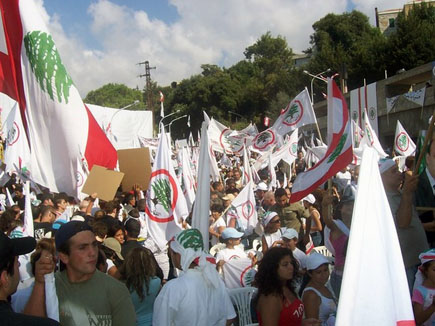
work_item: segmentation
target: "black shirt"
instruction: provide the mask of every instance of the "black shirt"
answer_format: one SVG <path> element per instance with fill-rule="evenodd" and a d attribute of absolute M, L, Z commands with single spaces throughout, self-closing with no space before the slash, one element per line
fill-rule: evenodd
<path fill-rule="evenodd" d="M 9 302 L 0 299 L 0 325 L 5 326 L 27 326 L 31 325 L 38 326 L 56 326 L 61 324 L 51 319 L 47 318 L 36 317 L 18 313 L 14 313 Z"/>

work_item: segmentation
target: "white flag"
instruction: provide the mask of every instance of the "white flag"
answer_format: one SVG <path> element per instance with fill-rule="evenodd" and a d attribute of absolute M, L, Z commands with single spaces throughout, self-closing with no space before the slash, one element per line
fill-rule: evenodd
<path fill-rule="evenodd" d="M 190 162 L 189 155 L 187 150 L 184 146 L 179 152 L 181 156 L 181 182 L 183 193 L 186 199 L 188 210 L 191 211 L 193 204 L 195 200 L 195 180 L 190 166 Z"/>
<path fill-rule="evenodd" d="M 261 154 L 270 150 L 278 144 L 278 143 L 282 143 L 282 137 L 271 127 L 271 128 L 267 129 L 256 135 L 254 139 L 252 141 L 252 146 L 251 150 Z"/>
<path fill-rule="evenodd" d="M 224 125 L 212 118 L 210 121 L 208 128 L 208 133 L 209 141 L 213 149 L 214 150 L 222 153 L 225 152 L 231 154 L 241 155 L 243 150 L 244 144 L 245 135 L 239 135 L 239 133 L 233 131 Z"/>
<path fill-rule="evenodd" d="M 84 157 L 77 157 L 76 162 L 76 194 L 77 198 L 81 200 L 86 196 L 82 193 L 82 189 L 87 178 L 89 174 L 89 172 Z"/>
<path fill-rule="evenodd" d="M 160 107 L 161 105 L 160 111 L 160 115 L 163 120 L 164 116 L 164 96 L 162 92 L 160 91 L 159 90 L 160 100 Z"/>
<path fill-rule="evenodd" d="M 248 152 L 246 148 L 247 147 L 244 147 L 243 152 L 243 166 L 242 185 L 244 186 L 253 179 L 252 176 L 251 167 L 249 161 Z"/>
<path fill-rule="evenodd" d="M 162 250 L 166 247 L 167 242 L 177 233 L 181 230 L 180 219 L 185 219 L 188 215 L 187 205 L 172 164 L 170 155 L 171 151 L 168 142 L 168 138 L 162 133 L 153 166 L 146 198 L 146 220 L 150 236 Z"/>
<path fill-rule="evenodd" d="M 15 166 L 21 169 L 25 167 L 31 171 L 30 162 L 30 151 L 25 131 L 23 125 L 19 108 L 17 103 L 15 103 L 8 116 L 3 126 L 2 131 L 6 138 L 5 140 L 6 146 L 4 154 L 4 162 L 6 166 L 5 172 L 10 172 L 16 170 Z"/>
<path fill-rule="evenodd" d="M 396 130 L 395 133 L 394 150 L 400 155 L 406 156 L 410 156 L 413 155 L 416 149 L 416 145 L 415 144 L 409 136 L 405 129 L 403 127 L 399 120 L 397 120 Z"/>
<path fill-rule="evenodd" d="M 209 148 L 207 130 L 208 123 L 205 120 L 202 124 L 201 133 L 201 144 L 198 171 L 198 189 L 195 203 L 192 215 L 192 227 L 199 229 L 203 237 L 204 245 L 204 249 L 208 251 L 209 245 L 209 220 L 210 198 L 210 166 L 208 157 Z"/>
<path fill-rule="evenodd" d="M 286 144 L 279 149 L 279 150 L 272 154 L 272 164 L 274 168 L 282 159 L 285 162 L 290 165 L 294 162 L 297 157 L 298 143 L 298 128 L 296 128 L 292 133 L 288 140 Z"/>
<path fill-rule="evenodd" d="M 227 288 L 231 288 L 250 287 L 255 277 L 256 271 L 252 266 L 252 260 L 249 258 L 240 258 L 236 256 L 233 257 L 223 265 L 224 282 Z"/>
<path fill-rule="evenodd" d="M 384 158 L 388 156 L 383 149 L 376 134 L 373 129 L 369 120 L 367 117 L 367 113 L 366 111 L 363 115 L 364 136 L 363 137 L 360 142 L 360 146 L 366 146 L 374 148 L 377 151 L 380 158 Z"/>
<path fill-rule="evenodd" d="M 308 91 L 306 88 L 296 96 L 287 106 L 281 113 L 277 119 L 272 127 L 279 135 L 284 136 L 289 132 L 299 127 L 304 125 L 316 123 L 316 118 L 311 102 Z"/>
<path fill-rule="evenodd" d="M 257 212 L 255 208 L 255 197 L 253 187 L 253 183 L 251 180 L 242 190 L 232 202 L 231 205 L 236 211 L 238 221 L 240 226 L 245 230 L 245 235 L 253 234 L 252 233 L 258 221 Z"/>
<path fill-rule="evenodd" d="M 350 233 L 336 322 L 336 326 L 365 326 L 369 325 L 384 326 L 400 325 L 411 326 L 415 325 L 406 275 L 396 229 L 380 175 L 378 165 L 378 154 L 372 149 L 366 148 L 363 155 L 359 178 L 358 189 L 352 219 L 352 227 Z"/>
<path fill-rule="evenodd" d="M 34 230 L 33 217 L 31 203 L 30 184 L 30 180 L 26 181 L 24 185 L 25 205 L 24 217 L 23 234 L 26 236 L 34 237 Z"/>

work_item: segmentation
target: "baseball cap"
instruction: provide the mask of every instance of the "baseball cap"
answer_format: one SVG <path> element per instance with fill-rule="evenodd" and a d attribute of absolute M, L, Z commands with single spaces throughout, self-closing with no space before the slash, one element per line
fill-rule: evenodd
<path fill-rule="evenodd" d="M 311 254 L 307 256 L 306 262 L 307 270 L 314 270 L 318 268 L 320 266 L 324 264 L 328 264 L 330 263 L 328 259 L 323 255 L 319 253 L 315 252 L 312 252 Z"/>
<path fill-rule="evenodd" d="M 283 234 L 282 233 L 282 238 L 285 238 L 290 240 L 295 238 L 298 239 L 298 233 L 295 229 L 291 228 L 287 228 Z"/>
<path fill-rule="evenodd" d="M 17 238 L 11 239 L 2 232 L 0 232 L 0 269 L 4 268 L 4 267 L 11 257 L 13 257 L 29 253 L 35 249 L 36 245 L 36 240 L 32 237 L 27 237 Z"/>
<path fill-rule="evenodd" d="M 310 194 L 303 198 L 303 201 L 306 201 L 311 204 L 314 204 L 316 200 L 314 196 L 315 195 Z"/>
<path fill-rule="evenodd" d="M 64 224 L 60 227 L 55 236 L 55 240 L 56 248 L 58 249 L 72 237 L 78 233 L 84 231 L 92 231 L 92 230 L 88 224 L 84 222 L 80 221 L 71 221 L 69 222 Z"/>
<path fill-rule="evenodd" d="M 221 235 L 222 239 L 226 240 L 227 239 L 236 239 L 241 238 L 244 234 L 245 233 L 238 232 L 235 228 L 229 227 L 227 228 L 225 228 Z"/>
<path fill-rule="evenodd" d="M 263 182 L 261 182 L 257 185 L 256 190 L 256 191 L 259 190 L 263 191 L 267 191 L 268 189 L 267 185 Z"/>
<path fill-rule="evenodd" d="M 119 259 L 124 260 L 124 259 L 121 253 L 121 247 L 120 243 L 116 239 L 112 237 L 107 237 L 103 242 L 103 246 L 104 246 L 114 251 L 116 255 L 117 255 Z"/>
<path fill-rule="evenodd" d="M 235 198 L 233 194 L 227 194 L 223 197 L 221 198 L 224 200 L 229 200 L 231 201 Z"/>

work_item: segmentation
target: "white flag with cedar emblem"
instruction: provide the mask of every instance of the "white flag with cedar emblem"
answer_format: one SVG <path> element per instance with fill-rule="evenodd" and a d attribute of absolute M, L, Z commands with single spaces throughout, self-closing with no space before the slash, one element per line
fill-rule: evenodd
<path fill-rule="evenodd" d="M 282 138 L 272 127 L 270 128 L 265 130 L 256 135 L 252 141 L 251 146 L 251 150 L 261 154 L 266 152 L 270 150 L 279 143 L 283 143 Z"/>
<path fill-rule="evenodd" d="M 416 145 L 415 144 L 409 136 L 405 129 L 403 127 L 399 120 L 397 120 L 396 130 L 395 135 L 394 149 L 399 155 L 408 156 L 413 155 L 416 149 Z"/>
<path fill-rule="evenodd" d="M 181 231 L 181 220 L 184 220 L 189 214 L 185 198 L 179 184 L 177 176 L 172 165 L 170 153 L 171 152 L 166 134 L 162 133 L 153 166 L 146 198 L 146 218 L 149 234 L 156 243 L 161 249 L 165 248 L 167 243 L 177 232 Z"/>
<path fill-rule="evenodd" d="M 304 172 L 298 174 L 292 188 L 292 195 L 290 199 L 292 203 L 300 200 L 315 190 L 319 186 L 333 176 L 340 170 L 346 167 L 353 160 L 352 143 L 352 136 L 351 121 L 346 101 L 334 81 L 328 78 L 328 119 L 330 123 L 328 126 L 328 132 L 331 136 L 331 140 L 324 156 L 317 164 L 310 169 Z"/>
<path fill-rule="evenodd" d="M 53 39 L 46 26 L 38 8 L 32 0 L 9 0 L 0 2 L 4 34 L 7 46 L 7 53 L 0 52 L 0 90 L 18 102 L 31 153 L 31 175 L 33 180 L 55 192 L 64 191 L 74 195 L 76 190 L 75 165 L 79 152 L 83 153 L 90 168 L 95 164 L 112 169 L 117 165 L 117 153 L 84 103 L 62 61 Z"/>
<path fill-rule="evenodd" d="M 297 157 L 298 143 L 298 128 L 296 128 L 292 133 L 288 140 L 286 144 L 279 149 L 279 150 L 272 154 L 272 163 L 274 167 L 282 160 L 286 162 L 286 163 L 290 165 L 294 162 Z"/>
<path fill-rule="evenodd" d="M 239 224 L 245 230 L 245 234 L 252 234 L 253 231 L 258 221 L 257 212 L 255 208 L 255 197 L 253 187 L 253 183 L 251 180 L 242 190 L 232 202 L 231 205 L 235 210 L 237 215 L 237 219 Z"/>
<path fill-rule="evenodd" d="M 256 271 L 252 266 L 252 260 L 249 258 L 241 258 L 237 256 L 232 256 L 230 260 L 225 263 L 222 268 L 223 270 L 224 282 L 227 288 L 233 288 L 248 287 L 252 286 Z"/>
<path fill-rule="evenodd" d="M 297 128 L 305 125 L 310 124 L 316 123 L 316 118 L 307 89 L 306 88 L 296 96 L 287 106 L 281 113 L 277 119 L 272 127 L 276 132 L 282 136 Z"/>
<path fill-rule="evenodd" d="M 216 120 L 212 118 L 210 121 L 208 128 L 208 132 L 209 142 L 213 149 L 214 150 L 222 153 L 224 152 L 228 154 L 242 155 L 243 148 L 245 143 L 246 134 L 240 134 L 230 129 Z"/>

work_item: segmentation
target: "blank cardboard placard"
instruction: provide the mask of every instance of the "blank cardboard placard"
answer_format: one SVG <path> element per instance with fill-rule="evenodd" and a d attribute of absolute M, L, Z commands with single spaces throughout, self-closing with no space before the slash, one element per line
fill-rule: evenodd
<path fill-rule="evenodd" d="M 91 170 L 82 189 L 83 193 L 90 195 L 93 193 L 97 193 L 98 198 L 103 200 L 108 201 L 112 200 L 115 196 L 117 190 L 124 176 L 124 173 L 111 170 L 101 166 L 94 165 Z"/>
<path fill-rule="evenodd" d="M 119 167 L 120 171 L 124 173 L 125 175 L 122 181 L 122 185 L 123 191 L 129 191 L 132 189 L 133 185 L 138 184 L 142 189 L 146 190 L 150 181 L 151 173 L 150 153 L 148 148 L 137 148 L 135 149 L 125 149 L 117 151 L 118 155 Z"/>

